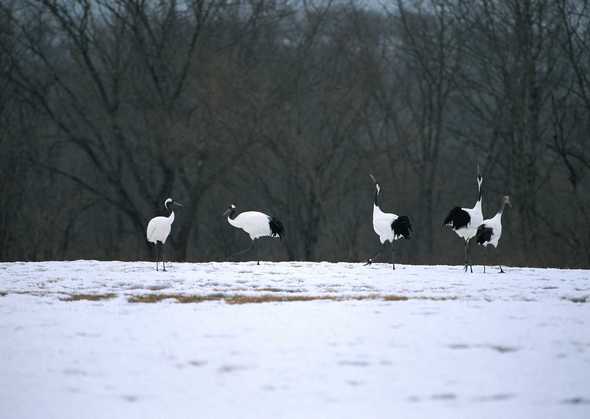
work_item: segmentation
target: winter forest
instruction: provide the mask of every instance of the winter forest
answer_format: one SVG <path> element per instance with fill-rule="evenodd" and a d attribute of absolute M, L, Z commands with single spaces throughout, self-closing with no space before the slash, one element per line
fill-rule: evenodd
<path fill-rule="evenodd" d="M 0 0 L 0 260 L 49 260 L 64 259 L 149 260 L 154 256 L 144 234 L 149 218 L 165 214 L 164 201 L 169 196 L 182 203 L 166 246 L 169 258 L 178 261 L 244 260 L 230 256 L 249 244 L 248 236 L 230 226 L 221 214 L 232 203 L 241 211 L 259 209 L 277 216 L 285 225 L 286 239 L 261 241 L 261 252 L 267 260 L 364 261 L 379 245 L 371 223 L 374 186 L 368 174 L 374 174 L 383 188 L 383 208 L 410 216 L 414 231 L 412 240 L 396 242 L 400 264 L 461 264 L 464 242 L 441 224 L 453 206 L 472 207 L 477 198 L 476 164 L 483 173 L 483 211 L 486 218 L 497 212 L 503 195 L 510 195 L 512 205 L 503 216 L 504 233 L 495 256 L 508 265 L 572 267 L 590 267 L 590 0 L 377 0 L 373 1 L 263 0 Z M 474 264 L 481 263 L 482 250 L 474 248 Z"/>

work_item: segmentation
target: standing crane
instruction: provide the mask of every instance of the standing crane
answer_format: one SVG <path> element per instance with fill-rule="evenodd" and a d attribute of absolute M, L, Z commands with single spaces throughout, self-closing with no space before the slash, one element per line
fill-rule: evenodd
<path fill-rule="evenodd" d="M 155 217 L 150 220 L 147 227 L 146 234 L 148 242 L 153 243 L 155 247 L 156 259 L 156 270 L 158 271 L 159 254 L 161 255 L 163 271 L 166 271 L 164 257 L 164 245 L 170 233 L 172 224 L 174 222 L 175 216 L 173 209 L 174 206 L 183 206 L 179 203 L 170 198 L 167 198 L 164 202 L 165 209 L 171 212 L 168 217 L 160 216 Z"/>
<path fill-rule="evenodd" d="M 504 209 L 506 205 L 511 206 L 510 198 L 507 195 L 502 198 L 501 207 L 494 217 L 484 220 L 482 224 L 478 227 L 476 234 L 476 243 L 484 247 L 491 245 L 495 248 L 497 248 L 499 240 L 502 234 L 502 227 L 501 220 Z M 501 265 L 499 265 L 500 273 L 504 273 Z M 485 263 L 484 265 L 484 274 L 485 272 Z"/>
<path fill-rule="evenodd" d="M 465 243 L 465 273 L 469 267 L 471 272 L 473 272 L 469 247 L 470 240 L 476 235 L 478 227 L 482 224 L 483 220 L 482 205 L 482 194 L 481 187 L 483 180 L 478 164 L 477 169 L 477 175 L 478 193 L 477 200 L 473 208 L 469 208 L 453 207 L 445 219 L 443 224 L 451 228 L 460 237 L 464 239 Z"/>
<path fill-rule="evenodd" d="M 284 228 L 282 224 L 277 218 L 258 211 L 248 211 L 237 214 L 236 207 L 233 203 L 223 214 L 227 219 L 228 223 L 237 228 L 240 228 L 249 234 L 253 245 L 237 254 L 243 253 L 254 247 L 256 253 L 257 265 L 260 264 L 258 253 L 258 249 L 255 240 L 261 237 L 278 237 L 282 239 L 284 235 Z"/>
<path fill-rule="evenodd" d="M 409 239 L 412 229 L 410 221 L 408 217 L 404 215 L 400 216 L 392 213 L 384 213 L 379 206 L 380 186 L 373 175 L 369 174 L 370 178 L 373 180 L 376 189 L 374 197 L 373 214 L 373 225 L 375 233 L 378 235 L 381 243 L 378 251 L 373 257 L 368 259 L 366 265 L 371 264 L 376 256 L 380 254 L 383 248 L 383 244 L 388 241 L 391 243 L 392 253 L 392 266 L 395 271 L 394 254 L 394 241 L 402 238 Z"/>

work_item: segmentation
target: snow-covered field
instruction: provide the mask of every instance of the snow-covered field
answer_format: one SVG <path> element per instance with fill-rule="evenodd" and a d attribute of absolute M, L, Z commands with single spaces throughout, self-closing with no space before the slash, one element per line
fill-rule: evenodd
<path fill-rule="evenodd" d="M 155 272 L 152 263 L 78 261 L 35 263 L 0 263 L 0 418 L 435 418 L 590 418 L 590 270 L 508 268 L 506 274 L 498 274 L 496 269 L 466 275 L 460 266 L 398 266 L 395 272 L 387 264 L 313 263 L 172 263 L 168 272 Z"/>

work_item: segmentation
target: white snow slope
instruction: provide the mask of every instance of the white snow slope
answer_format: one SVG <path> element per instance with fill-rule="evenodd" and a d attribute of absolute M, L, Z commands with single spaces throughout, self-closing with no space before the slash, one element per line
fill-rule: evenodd
<path fill-rule="evenodd" d="M 171 264 L 168 272 L 155 272 L 153 263 L 79 261 L 35 263 L 0 263 L 0 419 L 9 418 L 436 418 L 590 418 L 590 270 L 510 268 L 502 275 L 492 269 L 467 275 L 460 266 L 398 266 L 394 272 L 388 264 L 314 263 L 235 263 Z"/>

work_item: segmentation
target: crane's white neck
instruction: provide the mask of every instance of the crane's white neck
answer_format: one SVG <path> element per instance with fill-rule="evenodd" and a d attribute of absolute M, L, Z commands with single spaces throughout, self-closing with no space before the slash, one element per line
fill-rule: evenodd
<path fill-rule="evenodd" d="M 231 215 L 227 217 L 227 219 L 229 224 L 235 227 L 240 228 L 240 226 L 236 223 L 235 219 L 235 215 L 234 218 L 231 218 Z"/>
<path fill-rule="evenodd" d="M 478 174 L 477 178 L 478 188 L 478 193 L 477 200 L 481 206 L 482 192 L 481 188 L 483 181 L 483 180 L 482 176 Z"/>
<path fill-rule="evenodd" d="M 374 196 L 374 206 L 378 207 L 379 204 L 378 201 L 379 196 L 380 192 L 380 187 L 378 183 L 375 183 L 376 190 Z"/>
<path fill-rule="evenodd" d="M 378 205 L 374 204 L 373 213 L 373 217 L 377 216 L 381 214 L 384 214 L 382 210 L 380 209 Z"/>
<path fill-rule="evenodd" d="M 477 200 L 472 210 L 475 214 L 480 214 L 478 215 L 482 217 L 483 220 L 483 216 L 482 205 L 481 197 L 480 195 L 478 202 Z"/>
<path fill-rule="evenodd" d="M 474 210 L 479 210 L 477 211 L 482 212 L 482 206 L 481 195 L 480 193 L 479 200 L 475 203 Z"/>

